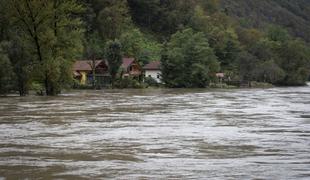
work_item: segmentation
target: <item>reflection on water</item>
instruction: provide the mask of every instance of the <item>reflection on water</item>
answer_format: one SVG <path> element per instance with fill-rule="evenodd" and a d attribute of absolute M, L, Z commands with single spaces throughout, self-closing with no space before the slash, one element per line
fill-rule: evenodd
<path fill-rule="evenodd" d="M 58 97 L 18 97 L 0 98 L 0 178 L 18 179 L 22 177 L 33 179 L 39 178 L 46 179 L 56 178 L 77 179 L 89 178 L 150 179 L 182 178 L 213 179 L 223 178 L 266 179 L 287 179 L 306 178 L 310 176 L 310 87 L 301 87 L 299 88 L 286 88 L 230 90 L 127 90 L 105 91 L 81 91 L 71 92 Z"/>

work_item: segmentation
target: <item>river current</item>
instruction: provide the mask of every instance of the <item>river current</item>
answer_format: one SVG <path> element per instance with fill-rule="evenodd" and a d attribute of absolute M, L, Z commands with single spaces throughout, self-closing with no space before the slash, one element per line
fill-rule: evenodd
<path fill-rule="evenodd" d="M 96 91 L 71 91 L 57 97 L 10 97 L 0 98 L 0 179 L 136 179 L 310 179 L 310 86 L 302 87 L 259 89 L 235 89 L 231 90 L 185 89 L 108 90 Z"/>

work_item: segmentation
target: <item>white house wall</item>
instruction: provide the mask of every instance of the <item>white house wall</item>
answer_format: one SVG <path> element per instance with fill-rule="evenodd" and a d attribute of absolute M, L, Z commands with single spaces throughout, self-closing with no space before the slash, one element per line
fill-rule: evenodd
<path fill-rule="evenodd" d="M 145 73 L 145 77 L 151 77 L 157 81 L 159 84 L 161 81 L 160 77 L 161 73 L 159 70 L 146 70 Z"/>

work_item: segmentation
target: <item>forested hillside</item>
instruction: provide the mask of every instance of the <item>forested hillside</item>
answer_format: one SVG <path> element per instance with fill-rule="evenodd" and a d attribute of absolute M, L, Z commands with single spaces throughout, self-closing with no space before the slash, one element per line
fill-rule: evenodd
<path fill-rule="evenodd" d="M 310 62 L 309 37 L 310 39 L 310 2 L 305 0 L 170 0 L 39 0 L 0 0 L 0 94 L 16 90 L 22 95 L 26 95 L 29 89 L 40 89 L 50 96 L 59 93 L 63 88 L 72 86 L 72 65 L 76 59 L 100 59 L 108 57 L 127 57 L 135 57 L 142 66 L 151 61 L 162 60 L 162 80 L 167 87 L 206 87 L 212 82 L 216 82 L 215 73 L 224 72 L 228 80 L 235 81 L 254 81 L 270 83 L 277 85 L 304 85 L 309 76 Z"/>
<path fill-rule="evenodd" d="M 228 15 L 235 18 L 239 20 L 240 24 L 245 27 L 253 27 L 262 29 L 266 29 L 267 24 L 275 24 L 280 25 L 288 30 L 291 34 L 304 39 L 309 42 L 310 40 L 310 0 L 233 0 L 235 1 L 227 0 L 221 0 L 221 7 L 226 10 Z"/>

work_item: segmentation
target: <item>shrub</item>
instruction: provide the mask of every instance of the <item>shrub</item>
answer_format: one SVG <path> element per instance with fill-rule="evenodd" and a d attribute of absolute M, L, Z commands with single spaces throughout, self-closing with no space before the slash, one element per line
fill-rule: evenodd
<path fill-rule="evenodd" d="M 160 84 L 153 78 L 151 77 L 146 77 L 144 81 L 146 85 L 147 84 L 148 86 L 155 87 L 159 87 Z"/>
<path fill-rule="evenodd" d="M 44 95 L 44 88 L 42 84 L 35 82 L 34 81 L 31 85 L 30 89 L 36 92 L 37 95 L 42 95 L 40 96 Z"/>
<path fill-rule="evenodd" d="M 119 79 L 115 82 L 114 87 L 117 88 L 123 89 L 124 88 L 135 88 L 139 89 L 140 88 L 145 88 L 146 86 L 145 84 L 141 83 L 138 81 L 132 78 L 128 77 L 127 78 Z"/>

